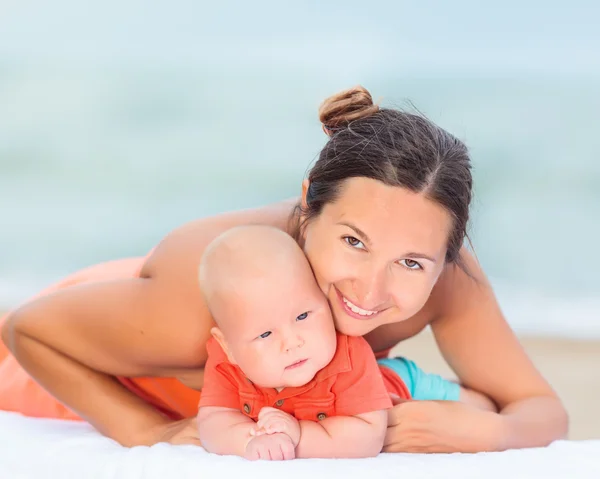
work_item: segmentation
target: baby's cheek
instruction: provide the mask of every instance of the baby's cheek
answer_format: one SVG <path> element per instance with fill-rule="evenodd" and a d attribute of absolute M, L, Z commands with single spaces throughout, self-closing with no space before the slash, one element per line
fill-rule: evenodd
<path fill-rule="evenodd" d="M 255 350 L 256 351 L 250 351 L 245 355 L 243 365 L 241 361 L 238 363 L 241 368 L 249 379 L 254 382 L 259 384 L 264 382 L 265 377 L 268 377 L 268 371 L 266 370 L 269 366 L 269 364 L 266 352 L 259 351 Z"/>
<path fill-rule="evenodd" d="M 268 384 L 273 384 L 278 383 L 281 379 L 282 372 L 284 367 L 282 364 L 282 359 L 275 355 L 267 355 L 256 365 L 255 369 L 261 378 L 261 383 Z"/>

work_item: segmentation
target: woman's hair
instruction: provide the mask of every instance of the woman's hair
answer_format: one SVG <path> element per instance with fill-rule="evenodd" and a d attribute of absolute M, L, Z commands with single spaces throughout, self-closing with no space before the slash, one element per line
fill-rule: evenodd
<path fill-rule="evenodd" d="M 358 86 L 329 97 L 322 104 L 319 110 L 319 117 L 325 132 L 330 138 L 320 153 L 319 157 L 308 176 L 310 183 L 306 197 L 307 207 L 298 205 L 294 212 L 295 223 L 292 234 L 298 241 L 301 237 L 304 226 L 312 219 L 318 216 L 326 204 L 336 201 L 345 180 L 355 177 L 370 178 L 391 186 L 398 186 L 423 195 L 443 207 L 452 216 L 452 229 L 448 238 L 446 261 L 465 269 L 459 253 L 467 232 L 467 227 L 472 190 L 471 166 L 467 147 L 459 140 L 421 115 L 394 109 L 381 108 L 373 103 L 370 93 L 364 87 Z"/>

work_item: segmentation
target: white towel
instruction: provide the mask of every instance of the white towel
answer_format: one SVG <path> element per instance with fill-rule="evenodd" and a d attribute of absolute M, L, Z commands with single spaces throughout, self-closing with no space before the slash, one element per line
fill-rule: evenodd
<path fill-rule="evenodd" d="M 0 412 L 0 479 L 51 478 L 99 479 L 185 479 L 228 478 L 243 479 L 254 478 L 269 479 L 366 478 L 370 479 L 397 478 L 415 479 L 424 478 L 458 479 L 479 478 L 493 479 L 540 478 L 547 479 L 600 478 L 600 440 L 588 441 L 559 441 L 546 448 L 515 450 L 498 453 L 458 454 L 382 454 L 372 459 L 339 459 L 335 460 L 309 459 L 275 462 L 262 461 L 250 462 L 238 457 L 222 456 L 206 453 L 201 447 L 160 444 L 150 447 L 125 448 L 102 436 L 87 424 L 64 421 L 26 418 L 16 414 Z"/>

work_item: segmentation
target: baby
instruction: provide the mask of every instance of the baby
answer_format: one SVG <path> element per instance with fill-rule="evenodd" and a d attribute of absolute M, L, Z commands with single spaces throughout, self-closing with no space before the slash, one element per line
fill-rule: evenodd
<path fill-rule="evenodd" d="M 207 346 L 208 354 L 198 416 L 200 439 L 206 451 L 224 455 L 236 455 L 252 459 L 276 460 L 298 458 L 366 457 L 378 455 L 382 448 L 387 425 L 387 409 L 391 408 L 390 392 L 402 398 L 411 399 L 410 389 L 401 375 L 385 382 L 372 351 L 364 338 L 346 336 L 336 332 L 327 299 L 317 284 L 307 259 L 295 241 L 285 233 L 274 228 L 261 226 L 246 226 L 231 229 L 216 238 L 205 251 L 200 266 L 199 280 L 206 303 L 216 323 Z M 391 375 L 404 373 L 410 382 L 420 376 L 414 363 L 403 360 L 402 367 L 387 363 Z M 435 376 L 444 387 L 457 390 L 455 400 L 460 398 L 460 386 Z M 471 402 L 473 392 L 465 397 Z"/>

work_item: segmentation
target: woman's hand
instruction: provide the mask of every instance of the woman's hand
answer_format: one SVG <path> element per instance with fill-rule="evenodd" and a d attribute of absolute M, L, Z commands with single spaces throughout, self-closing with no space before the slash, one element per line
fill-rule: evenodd
<path fill-rule="evenodd" d="M 158 426 L 154 427 L 147 432 L 142 439 L 143 445 L 152 445 L 163 442 L 175 445 L 194 445 L 201 446 L 199 435 L 198 425 L 196 417 L 165 423 Z"/>
<path fill-rule="evenodd" d="M 460 452 L 474 452 L 502 450 L 503 441 L 503 417 L 495 413 L 474 408 L 465 404 L 451 401 L 401 401 L 395 400 L 395 405 L 388 413 L 388 425 L 383 452 L 445 453 Z"/>

